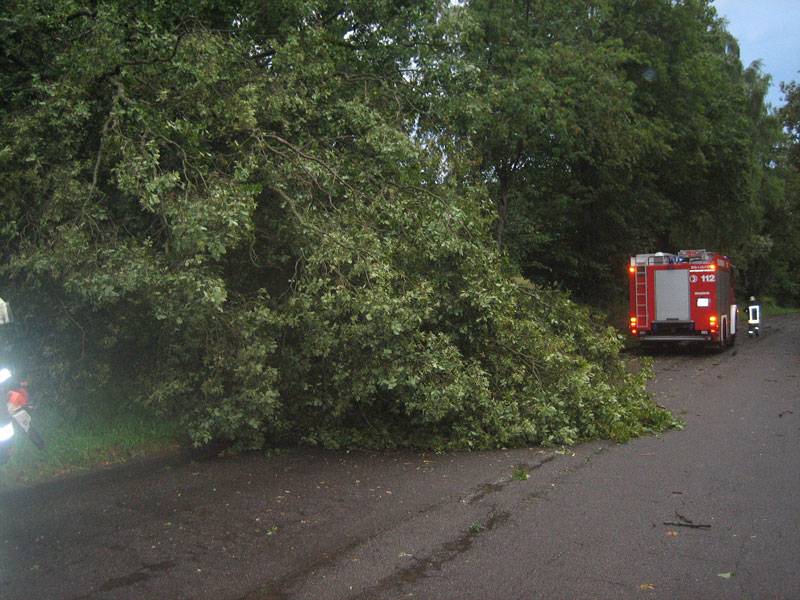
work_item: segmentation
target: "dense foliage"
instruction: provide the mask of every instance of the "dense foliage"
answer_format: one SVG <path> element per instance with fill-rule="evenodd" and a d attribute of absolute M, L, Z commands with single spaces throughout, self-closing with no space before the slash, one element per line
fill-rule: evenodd
<path fill-rule="evenodd" d="M 668 426 L 671 418 L 643 392 L 647 369 L 634 376 L 622 366 L 619 335 L 549 285 L 565 286 L 583 299 L 606 300 L 620 290 L 623 258 L 631 252 L 704 244 L 742 257 L 753 282 L 792 278 L 786 255 L 762 274 L 764 256 L 797 233 L 774 168 L 781 130 L 763 104 L 766 76 L 740 65 L 733 41 L 706 1 L 610 0 L 593 3 L 534 1 L 448 3 L 444 1 L 96 2 L 10 0 L 0 18 L 0 205 L 2 218 L 2 293 L 17 309 L 20 350 L 41 392 L 64 399 L 81 395 L 145 404 L 181 418 L 196 443 L 227 437 L 248 446 L 298 441 L 328 445 L 471 447 L 570 442 L 595 436 L 622 439 Z M 786 283 L 780 292 L 796 300 L 799 291 Z"/>

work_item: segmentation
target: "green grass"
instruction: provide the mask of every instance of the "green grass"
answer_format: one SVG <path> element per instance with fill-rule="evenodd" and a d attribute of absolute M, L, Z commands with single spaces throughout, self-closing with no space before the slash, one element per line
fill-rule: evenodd
<path fill-rule="evenodd" d="M 766 296 L 761 299 L 761 301 L 763 312 L 765 317 L 786 315 L 789 314 L 795 314 L 800 312 L 800 308 L 779 306 L 773 298 Z"/>
<path fill-rule="evenodd" d="M 0 468 L 0 489 L 4 489 L 34 483 L 69 473 L 85 471 L 100 467 L 124 462 L 130 459 L 172 450 L 178 448 L 179 432 L 174 424 L 157 418 L 140 408 L 125 410 L 100 410 L 86 411 L 82 416 L 67 418 L 51 407 L 44 407 L 32 412 L 33 424 L 45 440 L 46 447 L 44 452 L 37 449 L 24 433 L 18 432 L 12 457 L 8 463 Z"/>
<path fill-rule="evenodd" d="M 527 470 L 523 467 L 516 467 L 513 471 L 512 475 L 512 479 L 518 481 L 524 481 L 529 480 L 530 476 Z"/>

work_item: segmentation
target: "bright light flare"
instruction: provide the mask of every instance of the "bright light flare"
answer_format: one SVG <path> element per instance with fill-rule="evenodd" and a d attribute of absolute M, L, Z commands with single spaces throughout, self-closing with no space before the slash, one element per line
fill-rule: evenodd
<path fill-rule="evenodd" d="M 12 422 L 8 422 L 8 423 L 0 428 L 0 443 L 10 440 L 14 435 L 14 428 Z"/>

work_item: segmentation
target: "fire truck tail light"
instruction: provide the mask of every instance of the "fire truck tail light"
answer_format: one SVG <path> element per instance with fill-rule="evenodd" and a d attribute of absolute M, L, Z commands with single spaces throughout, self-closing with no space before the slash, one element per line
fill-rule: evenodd
<path fill-rule="evenodd" d="M 716 332 L 717 328 L 717 315 L 713 315 L 709 317 L 709 327 L 712 332 Z"/>
<path fill-rule="evenodd" d="M 630 321 L 629 325 L 630 331 L 632 335 L 637 335 L 638 333 L 638 321 L 637 317 L 633 316 L 634 317 L 630 317 Z"/>
<path fill-rule="evenodd" d="M 628 270 L 630 274 L 634 274 L 635 272 L 635 267 L 631 265 L 631 266 L 628 267 Z"/>

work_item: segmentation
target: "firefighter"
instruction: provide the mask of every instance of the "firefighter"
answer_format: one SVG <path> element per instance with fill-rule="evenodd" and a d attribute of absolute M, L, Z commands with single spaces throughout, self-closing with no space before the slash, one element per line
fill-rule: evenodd
<path fill-rule="evenodd" d="M 748 314 L 748 336 L 751 337 L 760 335 L 761 318 L 761 307 L 757 302 L 755 296 L 750 296 L 749 303 L 747 310 Z"/>

